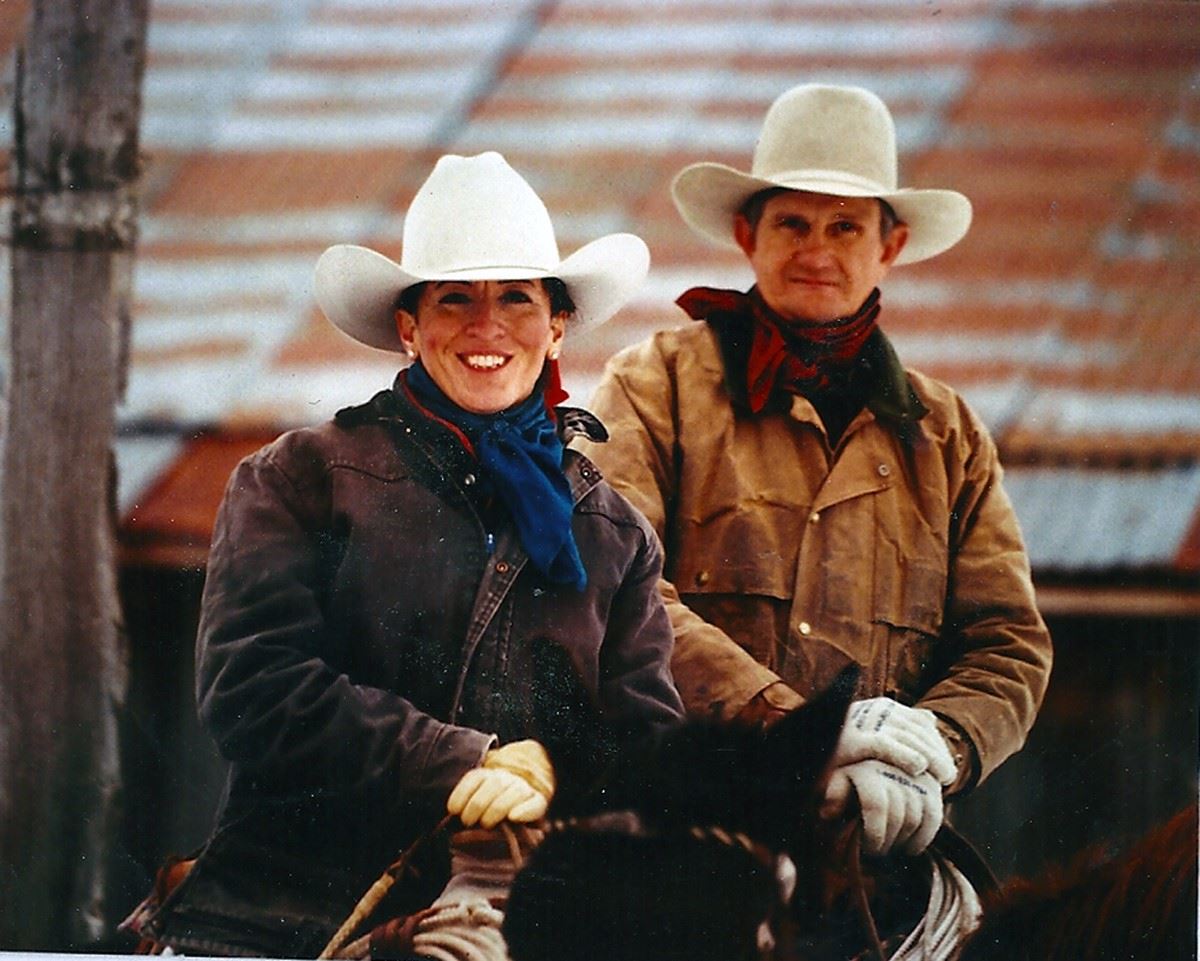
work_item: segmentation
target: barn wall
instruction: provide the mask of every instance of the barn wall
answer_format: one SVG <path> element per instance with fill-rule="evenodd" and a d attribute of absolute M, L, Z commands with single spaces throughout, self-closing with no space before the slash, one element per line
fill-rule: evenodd
<path fill-rule="evenodd" d="M 168 854 L 186 854 L 201 844 L 208 835 L 224 783 L 224 765 L 197 719 L 194 695 L 194 645 L 204 570 L 196 568 L 126 567 L 121 572 L 120 584 L 130 645 L 130 688 L 122 725 L 122 755 L 124 782 L 124 863 L 118 868 L 130 908 L 144 896 L 155 869 Z"/>
<path fill-rule="evenodd" d="M 1188 803 L 1196 803 L 1200 732 L 1200 620 L 1193 618 L 1159 619 L 1074 617 L 1049 619 L 1057 656 L 1046 701 L 1025 749 L 1009 761 L 972 796 L 954 805 L 953 822 L 979 846 L 999 875 L 1028 874 L 1049 863 L 1063 863 L 1084 846 L 1108 842 L 1122 844 Z"/>

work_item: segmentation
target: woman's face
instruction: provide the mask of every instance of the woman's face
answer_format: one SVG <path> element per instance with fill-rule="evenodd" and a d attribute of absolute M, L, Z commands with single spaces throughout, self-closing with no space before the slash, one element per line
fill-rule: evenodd
<path fill-rule="evenodd" d="M 400 337 L 408 351 L 421 360 L 427 372 L 451 401 L 467 411 L 485 415 L 503 410 L 530 396 L 548 358 L 557 357 L 565 330 L 566 314 L 552 315 L 549 296 L 540 280 L 510 281 L 430 282 L 422 289 L 415 316 L 403 310 L 396 312 Z"/>

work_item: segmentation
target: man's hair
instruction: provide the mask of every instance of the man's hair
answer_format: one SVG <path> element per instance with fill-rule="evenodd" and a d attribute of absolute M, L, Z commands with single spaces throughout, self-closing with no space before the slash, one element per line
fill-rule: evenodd
<path fill-rule="evenodd" d="M 566 314 L 571 317 L 576 311 L 576 306 L 565 283 L 557 277 L 547 277 L 540 281 L 549 298 L 551 315 Z M 402 310 L 416 317 L 418 305 L 423 291 L 429 282 L 419 282 L 402 290 L 398 296 L 395 305 L 396 309 Z"/>
<path fill-rule="evenodd" d="M 738 212 L 748 223 L 753 233 L 756 231 L 766 205 L 773 197 L 786 193 L 793 192 L 790 188 L 780 187 L 769 187 L 754 193 L 743 203 Z M 882 239 L 886 239 L 894 228 L 901 222 L 893 207 L 881 198 L 875 198 L 880 206 L 880 234 Z"/>

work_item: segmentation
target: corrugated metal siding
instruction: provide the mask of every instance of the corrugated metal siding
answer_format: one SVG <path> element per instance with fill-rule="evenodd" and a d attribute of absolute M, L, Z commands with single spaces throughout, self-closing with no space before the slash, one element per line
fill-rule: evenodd
<path fill-rule="evenodd" d="M 1192 520 L 1200 514 L 1200 466 L 1150 471 L 1126 470 L 1116 471 L 1063 468 L 1012 468 L 1006 474 L 1006 486 L 1020 520 L 1032 565 L 1042 572 L 1101 572 L 1132 569 L 1177 570 Z M 1200 567 L 1191 567 L 1191 573 L 1200 572 Z"/>

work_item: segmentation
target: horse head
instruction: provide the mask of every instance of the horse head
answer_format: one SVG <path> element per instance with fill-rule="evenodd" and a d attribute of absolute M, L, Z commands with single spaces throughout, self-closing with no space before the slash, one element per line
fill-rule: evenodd
<path fill-rule="evenodd" d="M 826 822 L 817 814 L 829 764 L 857 679 L 850 668 L 826 691 L 765 731 L 691 720 L 635 751 L 623 752 L 590 793 L 574 796 L 555 812 L 551 830 L 513 882 L 503 927 L 513 961 L 783 961 L 889 955 L 896 944 L 938 942 L 927 956 L 953 956 L 972 961 L 1020 956 L 1059 961 L 1097 961 L 1118 957 L 1149 961 L 1195 957 L 1198 813 L 1194 803 L 1123 855 L 1104 861 L 1087 854 L 1076 868 L 996 889 L 994 879 L 967 841 L 946 827 L 924 855 L 871 864 L 866 875 L 858 855 L 856 818 Z M 894 934 L 886 954 L 875 929 Z M 943 914 L 925 914 L 936 900 Z M 876 944 L 864 938 L 864 917 Z M 976 890 L 984 897 L 981 920 Z"/>
<path fill-rule="evenodd" d="M 797 879 L 792 855 L 821 846 L 827 829 L 816 816 L 826 773 L 858 676 L 852 667 L 841 674 L 830 688 L 765 731 L 703 721 L 690 721 L 621 756 L 592 792 L 572 803 L 572 811 L 553 810 L 554 827 L 514 881 L 507 906 L 504 931 L 513 961 L 621 961 L 641 958 L 733 961 L 773 956 L 772 945 Z"/>

